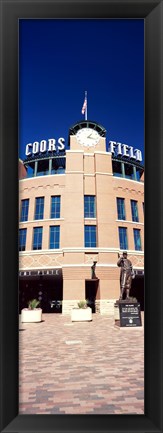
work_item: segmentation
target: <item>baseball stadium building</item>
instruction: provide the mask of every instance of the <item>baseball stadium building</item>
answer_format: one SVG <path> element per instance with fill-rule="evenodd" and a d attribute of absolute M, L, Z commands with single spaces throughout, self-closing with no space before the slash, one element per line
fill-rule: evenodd
<path fill-rule="evenodd" d="M 93 121 L 80 121 L 70 128 L 67 144 L 62 137 L 38 141 L 26 144 L 24 161 L 19 160 L 19 187 L 20 209 L 19 238 L 19 278 L 20 310 L 27 305 L 29 300 L 35 298 L 39 299 L 43 312 L 69 314 L 79 300 L 87 299 L 92 311 L 102 314 L 112 314 L 114 302 L 119 298 L 120 291 L 119 282 L 120 270 L 117 266 L 118 254 L 126 250 L 131 261 L 136 275 L 132 282 L 131 295 L 137 298 L 143 310 L 144 290 L 144 173 L 141 151 L 123 143 L 112 141 L 106 142 L 106 131 L 104 127 Z M 96 279 L 91 279 L 91 265 L 96 261 Z"/>

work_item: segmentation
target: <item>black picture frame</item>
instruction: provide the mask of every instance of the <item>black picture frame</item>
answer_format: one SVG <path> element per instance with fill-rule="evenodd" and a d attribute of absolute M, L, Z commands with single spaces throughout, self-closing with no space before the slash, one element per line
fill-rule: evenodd
<path fill-rule="evenodd" d="M 1 174 L 1 236 L 1 270 L 0 274 L 1 282 L 0 286 L 1 296 L 0 304 L 1 334 L 1 432 L 92 432 L 159 432 L 163 432 L 163 386 L 162 379 L 163 353 L 162 322 L 163 312 L 162 289 L 163 291 L 162 264 L 163 255 L 162 248 L 163 238 L 162 234 L 163 198 L 162 190 L 163 184 L 163 150 L 162 135 L 163 79 L 162 75 L 163 67 L 163 0 L 157 0 L 111 0 L 57 1 L 53 0 L 11 1 L 1 0 L 1 95 L 1 146 L 0 150 Z M 143 18 L 145 23 L 145 247 L 145 415 L 18 415 L 18 374 L 19 368 L 18 343 L 18 197 L 18 27 L 19 18 Z"/>

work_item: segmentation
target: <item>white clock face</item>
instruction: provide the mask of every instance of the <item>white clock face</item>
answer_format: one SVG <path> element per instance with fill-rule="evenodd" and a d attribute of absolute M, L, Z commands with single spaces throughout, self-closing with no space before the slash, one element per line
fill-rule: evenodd
<path fill-rule="evenodd" d="M 82 146 L 91 147 L 95 147 L 98 142 L 99 142 L 100 138 L 100 137 L 99 133 L 95 130 L 91 128 L 83 128 L 79 130 L 78 131 L 76 135 L 77 140 Z"/>

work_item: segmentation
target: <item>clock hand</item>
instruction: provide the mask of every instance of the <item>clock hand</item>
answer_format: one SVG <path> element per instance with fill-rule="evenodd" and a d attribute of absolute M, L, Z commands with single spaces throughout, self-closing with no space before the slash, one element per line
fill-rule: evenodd
<path fill-rule="evenodd" d="M 92 133 L 87 137 L 88 138 L 92 138 Z"/>

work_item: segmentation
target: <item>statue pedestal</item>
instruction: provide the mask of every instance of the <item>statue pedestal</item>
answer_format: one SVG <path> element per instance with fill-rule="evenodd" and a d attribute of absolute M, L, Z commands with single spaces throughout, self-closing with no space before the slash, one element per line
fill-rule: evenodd
<path fill-rule="evenodd" d="M 95 278 L 85 279 L 85 282 L 89 281 L 90 282 L 99 281 L 99 278 L 97 277 L 93 277 Z"/>
<path fill-rule="evenodd" d="M 140 303 L 138 303 L 136 299 L 135 301 L 128 299 L 124 300 L 115 301 L 114 308 L 115 313 L 114 315 L 116 327 L 117 326 L 124 328 L 133 328 L 140 327 L 142 326 L 141 315 L 140 307 Z M 118 315 L 118 309 L 119 311 L 119 318 Z"/>

